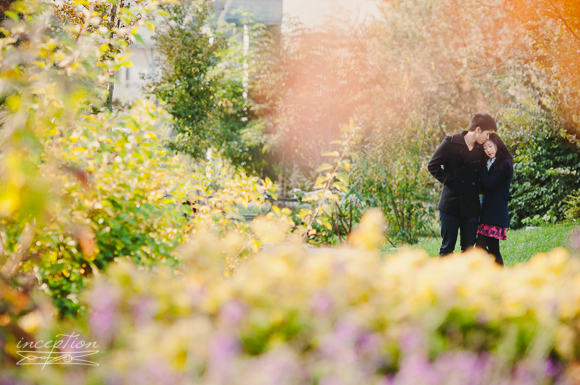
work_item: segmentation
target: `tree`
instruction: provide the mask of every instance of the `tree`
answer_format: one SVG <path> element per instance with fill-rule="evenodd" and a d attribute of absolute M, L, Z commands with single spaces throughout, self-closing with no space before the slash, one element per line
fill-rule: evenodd
<path fill-rule="evenodd" d="M 204 157 L 207 150 L 211 148 L 235 163 L 248 169 L 256 169 L 260 162 L 259 154 L 262 143 L 255 131 L 260 129 L 259 124 L 251 119 L 252 109 L 250 100 L 244 96 L 243 75 L 243 52 L 235 28 L 224 31 L 212 24 L 212 7 L 206 0 L 190 0 L 178 5 L 164 5 L 165 17 L 164 26 L 155 34 L 156 49 L 159 54 L 160 69 L 155 78 L 150 80 L 149 89 L 150 93 L 163 102 L 173 118 L 173 135 L 169 143 L 172 149 L 198 157 Z"/>
<path fill-rule="evenodd" d="M 264 120 L 266 134 L 269 136 L 271 155 L 275 163 L 279 164 L 280 173 L 278 177 L 282 179 L 294 169 L 299 169 L 301 173 L 311 174 L 323 158 L 321 154 L 329 149 L 333 140 L 339 139 L 342 134 L 341 127 L 347 125 L 350 119 L 357 115 L 358 108 L 362 105 L 359 95 L 364 86 L 361 74 L 368 73 L 366 48 L 364 31 L 353 27 L 349 29 L 342 19 L 315 29 L 307 29 L 297 25 L 290 33 L 283 35 L 277 44 L 266 42 L 255 59 L 261 64 L 253 67 L 255 71 L 252 75 L 251 95 L 256 105 L 256 114 Z"/>
<path fill-rule="evenodd" d="M 534 41 L 532 63 L 542 70 L 550 86 L 548 90 L 555 104 L 553 108 L 558 115 L 562 118 L 564 126 L 569 133 L 580 138 L 580 86 L 580 50 L 580 2 L 573 0 L 505 0 L 514 19 L 520 22 L 526 29 L 529 37 Z M 536 86 L 540 86 L 537 81 Z"/>
<path fill-rule="evenodd" d="M 103 65 L 109 66 L 114 62 L 113 58 L 120 53 L 127 51 L 130 44 L 141 37 L 135 33 L 137 24 L 145 14 L 145 9 L 154 2 L 143 0 L 120 0 L 98 1 L 70 0 L 64 0 L 51 3 L 60 22 L 53 27 L 57 29 L 67 24 L 77 25 L 80 31 L 86 31 L 96 35 L 100 34 L 108 43 L 100 46 L 98 61 Z M 111 79 L 106 83 L 105 107 L 112 110 L 114 85 L 113 75 L 124 63 L 118 65 L 112 66 L 112 70 L 109 74 Z M 151 22 L 147 21 L 144 25 L 152 28 Z"/>

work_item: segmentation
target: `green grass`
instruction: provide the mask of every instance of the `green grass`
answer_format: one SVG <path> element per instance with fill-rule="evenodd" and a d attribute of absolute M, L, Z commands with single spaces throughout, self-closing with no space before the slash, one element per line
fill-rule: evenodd
<path fill-rule="evenodd" d="M 508 230 L 507 241 L 500 241 L 500 249 L 506 265 L 513 265 L 517 263 L 527 261 L 535 254 L 548 251 L 557 247 L 569 247 L 569 233 L 576 227 L 580 225 L 576 223 L 561 223 L 537 227 L 531 227 L 514 230 Z M 434 256 L 438 255 L 441 242 L 440 238 L 423 238 L 416 244 L 409 247 L 414 248 L 420 248 L 425 250 L 429 255 Z M 460 251 L 459 238 L 456 245 L 456 251 Z M 386 252 L 392 252 L 394 249 L 390 249 Z"/>

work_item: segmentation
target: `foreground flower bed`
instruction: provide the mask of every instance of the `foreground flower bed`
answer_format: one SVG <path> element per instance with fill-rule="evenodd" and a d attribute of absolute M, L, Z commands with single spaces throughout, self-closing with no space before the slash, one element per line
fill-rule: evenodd
<path fill-rule="evenodd" d="M 48 340 L 60 333 L 80 332 L 81 339 L 97 341 L 100 352 L 93 357 L 99 367 L 7 366 L 9 376 L 40 384 L 85 383 L 138 384 L 560 384 L 577 382 L 580 353 L 580 261 L 561 248 L 535 257 L 528 263 L 505 269 L 497 267 L 489 256 L 476 251 L 439 260 L 415 250 L 381 258 L 377 251 L 364 246 L 372 245 L 375 232 L 363 223 L 358 233 L 352 234 L 350 246 L 336 249 L 315 249 L 288 238 L 265 246 L 228 278 L 223 278 L 223 260 L 230 253 L 235 254 L 237 242 L 202 233 L 181 250 L 181 265 L 177 271 L 164 266 L 146 270 L 126 260 L 111 266 L 105 275 L 99 276 L 85 298 L 89 310 L 86 320 L 73 324 L 45 324 L 36 331 L 36 338 Z M 12 339 L 5 347 L 10 350 L 17 341 Z"/>

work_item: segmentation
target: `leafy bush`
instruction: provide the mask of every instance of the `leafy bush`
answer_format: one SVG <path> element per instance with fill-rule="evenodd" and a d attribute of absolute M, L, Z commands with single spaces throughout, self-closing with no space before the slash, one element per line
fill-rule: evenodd
<path fill-rule="evenodd" d="M 358 149 L 358 159 L 353 165 L 350 177 L 351 183 L 350 190 L 357 199 L 355 203 L 355 211 L 359 219 L 366 208 L 381 207 L 387 221 L 387 234 L 392 245 L 403 243 L 412 244 L 417 242 L 419 237 L 432 235 L 434 219 L 434 213 L 437 197 L 433 187 L 433 180 L 426 168 L 434 138 L 430 130 L 410 125 L 395 132 L 383 133 L 370 135 L 368 140 Z M 349 211 L 348 207 L 343 211 Z"/>
<path fill-rule="evenodd" d="M 37 270 L 57 304 L 61 314 L 74 314 L 79 308 L 77 293 L 84 285 L 85 280 L 118 258 L 131 258 L 142 265 L 171 261 L 170 251 L 183 242 L 188 223 L 180 214 L 180 200 L 185 200 L 196 179 L 180 165 L 183 161 L 162 148 L 158 137 L 155 133 L 160 112 L 151 104 L 137 105 L 128 113 L 106 113 L 82 117 L 75 128 L 65 137 L 60 136 L 46 140 L 46 157 L 61 160 L 63 173 L 56 173 L 49 167 L 41 169 L 45 177 L 55 182 L 54 194 L 62 201 L 53 209 L 61 214 L 41 227 L 28 253 L 36 256 L 23 265 L 23 271 Z M 175 198 L 166 199 L 168 193 Z"/>
<path fill-rule="evenodd" d="M 381 214 L 373 211 L 349 238 L 349 247 L 316 249 L 286 235 L 286 229 L 269 222 L 264 233 L 283 235 L 251 258 L 228 279 L 221 274 L 224 256 L 237 254 L 238 243 L 208 232 L 196 234 L 189 247 L 181 250 L 177 272 L 161 265 L 146 271 L 128 260 L 112 265 L 83 297 L 90 310 L 76 329 L 85 341 L 97 341 L 100 352 L 92 358 L 100 365 L 77 372 L 78 379 L 100 382 L 113 379 L 118 383 L 156 383 L 155 374 L 172 380 L 174 384 L 196 383 L 293 384 L 320 384 L 335 378 L 352 379 L 352 383 L 389 383 L 414 384 L 425 381 L 434 384 L 464 383 L 474 378 L 484 384 L 490 377 L 499 383 L 562 384 L 573 374 L 573 365 L 580 357 L 580 290 L 576 290 L 580 273 L 580 261 L 560 248 L 512 268 L 499 268 L 490 256 L 475 251 L 442 259 L 430 259 L 424 252 L 411 250 L 381 258 L 376 240 L 382 239 Z M 46 377 L 61 383 L 70 373 L 55 366 L 14 368 L 12 376 L 26 378 L 32 383 L 46 383 Z M 68 324 L 57 324 L 51 331 L 37 324 L 36 335 L 47 339 L 67 329 Z M 8 339 L 7 350 L 13 351 L 16 340 Z"/>
<path fill-rule="evenodd" d="M 260 122 L 251 120 L 252 106 L 247 94 L 248 90 L 244 82 L 248 69 L 248 59 L 243 47 L 240 28 L 227 24 L 213 25 L 213 4 L 204 0 L 188 0 L 180 3 L 170 3 L 161 5 L 164 14 L 159 23 L 159 27 L 154 36 L 156 52 L 158 56 L 159 70 L 149 81 L 148 87 L 149 93 L 162 103 L 173 118 L 172 135 L 168 142 L 172 149 L 203 159 L 209 148 L 238 165 L 253 172 L 263 166 L 262 133 Z M 258 34 L 259 26 L 247 32 L 253 36 Z"/>
<path fill-rule="evenodd" d="M 501 120 L 504 128 L 501 134 L 514 157 L 514 174 L 511 191 L 512 199 L 509 204 L 511 219 L 511 226 L 516 228 L 526 224 L 536 224 L 544 222 L 551 222 L 563 220 L 566 214 L 566 198 L 574 191 L 580 189 L 580 148 L 574 140 L 560 133 L 559 122 L 542 110 L 528 108 L 524 105 L 519 105 L 506 110 Z"/>
<path fill-rule="evenodd" d="M 580 220 L 580 190 L 576 190 L 566 198 L 565 203 L 565 214 L 565 219 L 575 221 Z"/>
<path fill-rule="evenodd" d="M 271 182 L 237 173 L 230 168 L 211 164 L 187 167 L 190 159 L 174 155 L 162 145 L 163 131 L 167 131 L 168 115 L 151 104 L 138 102 L 126 111 L 111 112 L 102 110 L 107 98 L 106 88 L 98 86 L 108 82 L 114 71 L 125 65 L 127 42 L 133 39 L 138 26 L 146 22 L 156 4 L 144 3 L 124 10 L 123 17 L 134 26 L 134 30 L 113 27 L 114 33 L 97 28 L 100 13 L 89 8 L 80 23 L 53 25 L 55 18 L 51 4 L 42 2 L 17 3 L 21 18 L 16 17 L 7 25 L 1 47 L 2 96 L 5 102 L 1 107 L 4 135 L 0 150 L 0 272 L 8 282 L 21 276 L 30 277 L 54 299 L 61 315 L 75 314 L 80 308 L 78 293 L 90 278 L 116 259 L 130 258 L 142 265 L 175 262 L 170 251 L 183 242 L 185 233 L 210 224 L 222 230 L 236 228 L 249 232 L 249 227 L 232 220 L 240 206 L 263 203 L 267 192 L 275 189 Z M 198 202 L 196 218 L 188 222 L 182 214 L 183 201 Z M 119 48 L 102 57 L 110 39 L 113 46 Z M 24 35 L 29 36 L 25 45 L 19 39 Z M 253 250 L 257 245 L 252 243 L 246 247 Z"/>

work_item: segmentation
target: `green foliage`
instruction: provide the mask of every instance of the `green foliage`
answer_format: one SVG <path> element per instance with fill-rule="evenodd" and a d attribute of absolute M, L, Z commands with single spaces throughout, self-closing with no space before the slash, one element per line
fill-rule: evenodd
<path fill-rule="evenodd" d="M 81 309 L 78 293 L 94 275 L 114 261 L 129 258 L 142 265 L 174 264 L 173 249 L 183 243 L 186 231 L 211 227 L 217 234 L 231 228 L 250 233 L 249 225 L 238 222 L 240 208 L 263 205 L 266 193 L 275 196 L 273 183 L 237 173 L 232 168 L 213 162 L 188 168 L 189 158 L 177 156 L 161 146 L 170 116 L 150 103 L 137 102 L 127 111 L 113 112 L 103 111 L 110 76 L 126 63 L 126 48 L 138 26 L 146 23 L 155 3 L 144 3 L 122 11 L 123 18 L 135 20 L 135 29 L 113 37 L 110 31 L 61 22 L 58 26 L 50 3 L 17 3 L 22 17 L 6 25 L 5 36 L 1 41 L 2 104 L 3 136 L 0 151 L 0 252 L 1 275 L 9 280 L 15 277 L 33 277 L 53 299 L 61 315 L 75 314 Z M 258 247 L 259 241 L 241 244 L 238 254 L 228 263 L 235 267 L 239 256 Z M 190 209 L 186 220 L 182 205 L 183 201 L 194 202 L 197 215 Z M 108 52 L 106 60 L 102 56 L 111 45 L 120 49 Z"/>
<path fill-rule="evenodd" d="M 406 128 L 397 131 L 372 136 L 359 148 L 359 159 L 353 166 L 350 177 L 352 181 L 351 190 L 361 204 L 354 205 L 358 215 L 368 207 L 381 207 L 387 221 L 389 241 L 393 245 L 403 242 L 410 244 L 416 243 L 419 237 L 432 234 L 436 196 L 434 192 L 432 179 L 426 168 L 433 142 L 432 130 L 410 123 Z"/>
<path fill-rule="evenodd" d="M 212 3 L 202 0 L 189 0 L 178 4 L 161 5 L 164 20 L 154 36 L 160 69 L 158 76 L 150 80 L 149 92 L 162 102 L 173 118 L 173 132 L 168 144 L 171 148 L 199 158 L 204 157 L 209 148 L 240 166 L 253 170 L 260 167 L 262 140 L 260 121 L 250 121 L 251 104 L 244 91 L 244 80 L 248 60 L 244 55 L 240 29 L 226 24 L 214 26 L 212 20 Z M 254 28 L 247 33 L 258 34 Z"/>
<path fill-rule="evenodd" d="M 580 220 L 580 190 L 575 190 L 566 198 L 565 202 L 565 219 L 572 221 L 576 221 Z"/>
<path fill-rule="evenodd" d="M 80 117 L 77 128 L 71 131 L 68 137 L 58 137 L 47 140 L 47 158 L 57 159 L 65 165 L 63 175 L 43 168 L 44 175 L 58 182 L 59 188 L 53 192 L 62 199 L 54 209 L 54 219 L 42 227 L 29 251 L 35 257 L 23 265 L 24 272 L 35 269 L 55 300 L 61 315 L 74 314 L 79 310 L 78 292 L 93 275 L 118 258 L 132 258 L 135 262 L 145 265 L 173 261 L 169 253 L 182 242 L 187 223 L 179 211 L 179 201 L 167 199 L 167 195 L 184 198 L 192 182 L 175 183 L 190 176 L 181 166 L 175 165 L 181 160 L 162 148 L 154 126 L 159 118 L 159 112 L 152 105 L 135 106 L 129 113 L 106 113 Z"/>
<path fill-rule="evenodd" d="M 218 103 L 215 94 L 220 80 L 211 76 L 212 69 L 217 63 L 217 54 L 224 44 L 223 39 L 218 38 L 212 43 L 209 31 L 205 30 L 211 8 L 208 2 L 192 0 L 179 4 L 168 4 L 161 7 L 165 13 L 164 27 L 158 30 L 155 34 L 156 48 L 160 55 L 160 77 L 151 83 L 150 90 L 155 96 L 167 105 L 167 109 L 174 119 L 174 132 L 175 138 L 172 142 L 172 147 L 196 156 L 203 156 L 209 147 L 214 135 L 211 130 L 211 119 Z"/>
<path fill-rule="evenodd" d="M 516 105 L 510 109 L 506 109 L 502 117 L 502 124 L 505 128 L 500 132 L 511 152 L 514 157 L 514 174 L 511 191 L 512 199 L 509 204 L 511 219 L 511 226 L 516 228 L 524 225 L 546 223 L 563 220 L 566 214 L 566 198 L 574 191 L 580 189 L 580 148 L 573 139 L 561 134 L 559 122 L 547 113 L 541 110 L 527 108 L 525 105 Z"/>
<path fill-rule="evenodd" d="M 304 227 L 302 235 L 313 243 L 317 244 L 332 243 L 336 240 L 341 241 L 351 232 L 353 223 L 353 217 L 345 218 L 342 211 L 346 201 L 348 201 L 352 193 L 349 175 L 352 163 L 356 156 L 353 150 L 360 139 L 360 128 L 352 121 L 342 128 L 342 138 L 332 142 L 334 150 L 325 152 L 321 155 L 328 160 L 319 166 L 316 172 L 318 173 L 311 192 L 305 194 L 300 192 L 298 198 L 301 205 L 294 214 L 293 219 L 297 226 Z"/>

